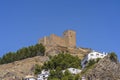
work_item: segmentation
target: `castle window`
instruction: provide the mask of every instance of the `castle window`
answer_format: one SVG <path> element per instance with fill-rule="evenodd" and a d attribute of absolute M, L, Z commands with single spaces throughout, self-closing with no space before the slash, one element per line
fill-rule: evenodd
<path fill-rule="evenodd" d="M 89 55 L 93 56 L 95 55 L 91 54 Z"/>

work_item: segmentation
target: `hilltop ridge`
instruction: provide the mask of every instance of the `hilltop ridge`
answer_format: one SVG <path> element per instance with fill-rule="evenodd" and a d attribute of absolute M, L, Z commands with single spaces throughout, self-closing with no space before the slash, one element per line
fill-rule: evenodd
<path fill-rule="evenodd" d="M 82 59 L 87 53 L 91 52 L 91 49 L 87 48 L 76 47 L 76 31 L 72 30 L 67 30 L 63 32 L 63 36 L 61 37 L 54 35 L 56 34 L 51 34 L 51 35 L 46 37 L 46 36 L 40 39 L 39 38 L 38 44 L 43 44 L 44 45 L 46 49 L 45 54 L 46 56 L 51 55 L 52 55 L 52 56 L 57 54 L 60 53 L 70 53 L 70 54 L 78 56 Z"/>

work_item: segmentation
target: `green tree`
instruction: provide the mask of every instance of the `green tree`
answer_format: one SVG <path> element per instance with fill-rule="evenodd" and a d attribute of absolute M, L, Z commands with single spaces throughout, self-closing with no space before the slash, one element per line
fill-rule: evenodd
<path fill-rule="evenodd" d="M 74 56 L 71 55 L 66 53 L 67 54 L 61 53 L 51 58 L 50 61 L 49 61 L 43 65 L 44 68 L 53 69 L 57 69 L 55 68 L 59 67 L 63 70 L 71 67 L 76 68 L 81 68 L 81 63 L 80 65 L 81 61 L 78 57 Z"/>
<path fill-rule="evenodd" d="M 34 74 L 39 74 L 41 71 L 41 66 L 37 64 L 35 66 Z"/>
<path fill-rule="evenodd" d="M 24 59 L 36 56 L 41 55 L 39 56 L 44 56 L 45 51 L 45 47 L 41 44 L 35 44 L 37 45 L 26 47 L 24 47 L 18 50 L 16 51 L 18 52 L 11 52 L 7 53 L 4 55 L 3 56 L 2 58 L 1 56 L 0 64 L 3 64 L 12 62 Z"/>
<path fill-rule="evenodd" d="M 75 78 L 75 76 L 70 73 L 70 72 L 66 69 L 71 67 L 75 68 L 79 68 L 80 70 L 81 67 L 80 62 L 81 64 L 81 60 L 76 56 L 73 56 L 67 53 L 61 53 L 52 57 L 50 57 L 50 59 L 47 63 L 46 61 L 42 67 L 42 69 L 46 69 L 50 70 L 50 75 L 48 80 L 53 80 L 55 77 L 55 79 L 64 80 L 74 80 Z M 66 70 L 63 74 L 62 70 Z"/>

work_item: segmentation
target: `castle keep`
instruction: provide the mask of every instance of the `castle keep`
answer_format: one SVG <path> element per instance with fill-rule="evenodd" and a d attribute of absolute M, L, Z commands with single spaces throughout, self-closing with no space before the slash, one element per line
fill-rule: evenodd
<path fill-rule="evenodd" d="M 45 37 L 39 40 L 39 45 L 41 43 L 45 46 L 57 46 L 70 47 L 74 47 L 72 48 L 76 47 L 76 32 L 72 30 L 68 30 L 64 32 L 62 37 L 57 36 L 54 34 L 49 35 L 51 36 Z"/>

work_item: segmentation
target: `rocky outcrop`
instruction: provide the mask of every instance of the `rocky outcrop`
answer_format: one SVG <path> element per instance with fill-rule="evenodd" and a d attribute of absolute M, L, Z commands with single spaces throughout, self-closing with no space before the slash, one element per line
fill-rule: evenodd
<path fill-rule="evenodd" d="M 91 49 L 87 48 L 71 48 L 73 47 L 69 48 L 71 47 L 67 48 L 69 47 L 57 46 L 53 47 L 55 46 L 46 46 L 46 53 L 45 51 L 46 56 L 51 55 L 52 56 L 56 55 L 60 53 L 69 53 L 74 56 L 78 56 L 80 59 L 84 58 L 84 56 L 88 54 L 90 51 L 91 53 Z"/>
<path fill-rule="evenodd" d="M 46 56 L 36 56 L 37 57 L 28 58 L 23 60 L 17 61 L 11 63 L 0 65 L 0 80 L 21 80 L 21 78 L 25 77 L 27 75 L 34 75 L 34 70 L 33 72 L 35 64 L 37 64 L 41 65 L 46 61 L 50 59 L 47 57 L 47 56 L 51 55 L 53 56 L 58 54 L 59 53 L 69 53 L 74 56 L 78 56 L 78 57 L 82 58 L 92 50 L 85 48 L 70 48 L 59 46 L 54 47 L 48 46 L 50 47 L 46 47 Z"/>
<path fill-rule="evenodd" d="M 120 80 L 120 64 L 117 59 L 115 62 L 113 59 L 112 61 L 109 54 L 108 56 L 107 56 L 99 61 L 98 63 L 94 65 L 94 68 L 89 70 L 84 76 L 85 76 L 87 80 Z"/>
<path fill-rule="evenodd" d="M 27 75 L 34 75 L 34 68 L 35 64 L 43 65 L 42 64 L 49 59 L 47 58 L 49 57 L 43 56 L 37 56 L 35 57 L 34 57 L 26 59 L 19 61 L 14 62 L 12 63 L 0 65 L 0 80 L 20 80 Z"/>

